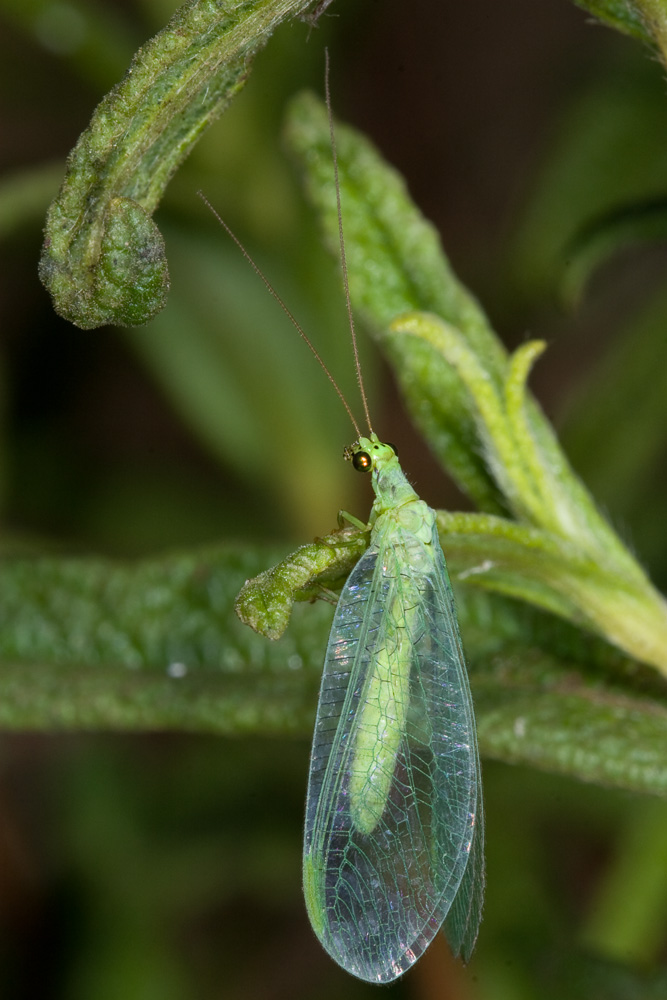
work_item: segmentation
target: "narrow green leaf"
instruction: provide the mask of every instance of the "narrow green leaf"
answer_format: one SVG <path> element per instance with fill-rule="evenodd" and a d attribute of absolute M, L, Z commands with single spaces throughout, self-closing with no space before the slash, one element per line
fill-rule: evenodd
<path fill-rule="evenodd" d="M 656 47 L 661 52 L 663 63 L 667 60 L 667 3 L 663 0 L 573 0 L 577 5 L 595 15 L 599 20 L 624 33 L 631 35 Z"/>
<path fill-rule="evenodd" d="M 315 612 L 301 636 L 294 632 L 279 645 L 268 643 L 240 624 L 233 612 L 234 595 L 258 562 L 236 551 L 218 549 L 125 565 L 96 559 L 5 559 L 0 576 L 0 660 L 0 725 L 6 728 L 65 728 L 176 729 L 236 733 L 251 732 L 277 733 L 304 732 L 309 723 L 320 671 L 303 668 L 315 659 L 311 646 L 313 629 L 319 634 L 321 617 Z"/>
<path fill-rule="evenodd" d="M 415 309 L 433 311 L 458 327 L 499 378 L 506 358 L 477 302 L 456 278 L 444 256 L 436 230 L 416 209 L 399 174 L 384 162 L 370 142 L 353 128 L 336 123 L 336 138 L 351 295 L 355 308 L 379 337 L 396 314 Z M 405 390 L 410 412 L 437 454 L 480 507 L 497 513 L 506 509 L 475 445 L 476 431 L 467 411 L 465 390 L 456 373 L 436 360 L 433 380 L 422 380 L 416 391 Z M 304 174 L 308 195 L 317 208 L 327 243 L 334 254 L 338 255 L 338 228 L 328 119 L 324 105 L 313 94 L 303 93 L 292 102 L 288 113 L 286 138 Z M 420 344 L 424 372 L 429 373 L 432 352 Z M 385 344 L 398 371 L 403 360 Z"/>
<path fill-rule="evenodd" d="M 483 580 L 487 584 L 565 614 L 571 620 L 591 626 L 625 650 L 667 673 L 667 605 L 600 513 L 584 485 L 573 472 L 550 425 L 525 388 L 529 368 L 542 345 L 527 344 L 509 359 L 482 313 L 451 272 L 434 233 L 410 201 L 402 181 L 362 136 L 340 124 L 336 130 L 352 302 L 374 325 L 416 421 L 439 456 L 481 507 L 492 514 L 504 508 L 520 521 L 539 529 L 546 548 L 561 545 L 562 557 L 532 567 L 536 552 L 520 546 Z M 306 171 L 308 190 L 319 211 L 329 245 L 337 247 L 338 221 L 330 168 L 329 130 L 326 109 L 311 95 L 301 95 L 293 105 L 288 136 Z M 394 313 L 408 301 L 431 301 L 433 312 Z"/>
<path fill-rule="evenodd" d="M 213 0 L 192 0 L 177 11 L 168 26 L 137 52 L 124 78 L 102 101 L 69 157 L 64 183 L 48 214 L 39 277 L 51 293 L 57 312 L 85 330 L 109 323 L 132 325 L 144 323 L 162 308 L 169 287 L 168 271 L 162 238 L 151 217 L 168 182 L 207 126 L 216 119 L 245 82 L 252 58 L 282 20 L 302 13 L 314 0 L 236 0 L 223 6 Z"/>
<path fill-rule="evenodd" d="M 530 362 L 541 346 L 527 343 L 508 362 L 503 393 L 494 388 L 493 379 L 457 330 L 434 315 L 410 314 L 397 318 L 390 326 L 389 336 L 423 339 L 457 370 L 469 393 L 468 408 L 476 419 L 487 462 L 516 519 L 540 530 L 534 535 L 511 539 L 519 545 L 511 555 L 506 551 L 496 566 L 494 559 L 500 537 L 506 546 L 509 537 L 501 519 L 486 518 L 489 537 L 477 539 L 478 558 L 489 564 L 494 571 L 477 581 L 558 611 L 574 621 L 586 623 L 621 648 L 667 674 L 667 604 L 597 510 L 590 496 L 571 468 L 554 435 L 536 406 L 526 397 L 525 380 Z M 558 550 L 556 560 L 541 557 L 554 546 Z M 407 366 L 400 373 L 401 380 L 410 375 Z M 535 558 L 539 547 L 544 549 L 537 564 Z M 544 587 L 553 592 L 546 598 Z"/>
<path fill-rule="evenodd" d="M 505 424 L 499 417 L 508 376 L 508 356 L 477 303 L 451 271 L 435 231 L 411 201 L 403 181 L 363 136 L 347 126 L 336 124 L 336 134 L 352 303 L 371 325 L 391 363 L 412 418 L 448 471 L 481 509 L 490 513 L 522 515 L 532 492 L 523 473 L 528 457 L 518 451 L 516 436 L 520 410 L 524 440 L 533 439 L 542 456 L 542 481 L 534 483 L 534 500 L 548 498 L 554 521 L 566 524 L 569 536 L 578 535 L 580 543 L 596 551 L 612 552 L 626 575 L 644 579 L 644 575 L 605 520 L 601 518 L 587 490 L 572 472 L 553 431 L 535 401 L 525 394 L 515 411 L 514 434 L 499 443 Z M 327 242 L 335 254 L 338 250 L 338 228 L 326 108 L 311 94 L 302 94 L 290 105 L 287 138 L 305 173 L 307 191 L 318 211 Z M 426 318 L 409 320 L 401 312 L 419 302 L 419 312 L 428 311 L 439 317 L 428 331 Z M 489 429 L 496 435 L 495 447 L 489 450 Z"/>
<path fill-rule="evenodd" d="M 561 536 L 490 515 L 438 513 L 438 521 L 452 575 L 476 587 L 493 590 L 537 605 L 598 633 L 623 650 L 667 674 L 667 609 L 664 599 L 646 581 L 642 583 L 624 577 L 602 559 L 590 557 L 576 545 Z"/>
<path fill-rule="evenodd" d="M 473 689 L 481 753 L 509 763 L 521 763 L 608 786 L 667 795 L 667 768 L 665 764 L 667 705 L 663 692 L 658 701 L 625 691 L 621 686 L 608 686 L 570 665 L 570 669 L 541 649 L 537 651 L 520 643 L 513 653 L 507 646 L 502 657 L 493 659 L 493 667 L 488 676 L 473 675 Z"/>
<path fill-rule="evenodd" d="M 591 496 L 571 468 L 552 429 L 537 405 L 525 392 L 526 365 L 536 353 L 536 344 L 520 349 L 515 360 L 509 359 L 504 370 L 502 391 L 494 388 L 495 376 L 472 351 L 461 332 L 438 317 L 424 314 L 409 314 L 395 318 L 385 338 L 392 342 L 405 341 L 401 348 L 404 365 L 397 373 L 400 381 L 419 381 L 423 369 L 411 366 L 412 339 L 424 340 L 444 362 L 457 370 L 468 393 L 465 407 L 477 424 L 480 444 L 489 467 L 514 516 L 573 540 L 588 554 L 609 561 L 612 557 L 625 574 L 639 582 L 645 583 L 645 575 L 597 510 Z"/>
<path fill-rule="evenodd" d="M 277 642 L 268 642 L 238 622 L 233 610 L 234 596 L 244 580 L 275 560 L 275 552 L 242 553 L 228 548 L 211 550 L 128 564 L 89 559 L 5 558 L 0 573 L 0 658 L 0 724 L 6 729 L 170 729 L 237 734 L 307 735 L 311 730 L 331 609 L 325 602 L 296 612 L 288 633 Z M 458 587 L 458 607 L 476 704 L 482 753 L 504 761 L 518 762 L 608 785 L 667 795 L 665 736 L 667 729 L 667 685 L 606 645 L 521 605 Z"/>
<path fill-rule="evenodd" d="M 573 0 L 576 5 L 592 14 L 602 22 L 624 33 L 646 42 L 652 42 L 652 34 L 646 22 L 646 18 L 642 8 L 649 5 L 644 5 L 641 0 Z"/>

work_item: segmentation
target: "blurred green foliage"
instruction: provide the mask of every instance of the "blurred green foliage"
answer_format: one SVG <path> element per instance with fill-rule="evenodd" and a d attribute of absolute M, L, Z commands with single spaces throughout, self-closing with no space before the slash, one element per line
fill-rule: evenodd
<path fill-rule="evenodd" d="M 354 390 L 339 282 L 279 145 L 284 104 L 304 84 L 321 89 L 323 44 L 332 46 L 335 108 L 354 107 L 406 173 L 424 163 L 431 181 L 415 170 L 419 199 L 439 221 L 453 260 L 513 343 L 529 334 L 550 340 L 549 364 L 536 389 L 562 425 L 566 450 L 596 497 L 633 541 L 655 582 L 667 587 L 665 333 L 664 248 L 629 248 L 612 232 L 586 281 L 574 316 L 561 306 L 574 253 L 586 250 L 586 234 L 617 212 L 664 198 L 666 101 L 662 71 L 634 41 L 591 29 L 567 4 L 485 4 L 478 14 L 425 1 L 411 9 L 340 1 L 313 30 L 298 22 L 281 28 L 258 60 L 245 90 L 176 175 L 158 212 L 173 279 L 168 307 L 151 325 L 134 331 L 81 333 L 55 317 L 36 277 L 42 219 L 62 172 L 62 162 L 99 99 L 119 78 L 137 47 L 164 24 L 177 5 L 160 0 L 116 4 L 99 0 L 0 0 L 0 109 L 3 137 L 0 192 L 3 553 L 26 560 L 68 552 L 134 557 L 216 541 L 307 540 L 332 528 L 339 507 L 363 514 L 369 500 L 357 497 L 339 455 L 349 436 L 346 418 L 297 338 L 194 195 L 200 187 L 244 240 L 353 396 Z M 255 734 L 233 737 L 6 735 L 0 744 L 0 994 L 8 998 L 121 999 L 355 997 L 375 991 L 336 970 L 311 935 L 299 890 L 300 829 L 308 750 L 306 739 L 261 739 Z M 398 997 L 660 999 L 667 993 L 667 810 L 662 800 L 487 761 L 488 901 L 479 947 L 469 969 L 457 968 L 436 945 L 392 992 Z M 315 663 L 326 628 L 326 608 L 319 607 L 316 625 L 295 634 L 293 702 L 272 688 L 270 659 L 281 651 L 246 640 L 267 707 L 296 704 L 291 733 L 305 733 L 317 685 Z M 495 701 L 494 677 L 509 676 L 527 705 L 544 662 L 532 663 L 519 640 L 506 662 L 493 647 L 494 630 L 481 617 L 470 640 L 481 654 L 488 638 L 485 705 L 500 746 L 513 720 Z M 430 503 L 458 507 L 431 473 L 382 379 L 370 374 L 375 408 Z M 558 682 L 553 701 L 574 705 L 607 690 L 598 665 L 586 690 Z M 183 616 L 166 638 L 164 670 L 181 639 L 207 646 L 195 619 Z M 38 637 L 19 626 L 31 603 L 5 604 L 4 637 L 19 642 Z M 30 676 L 18 661 L 5 680 L 30 718 Z M 67 726 L 68 671 L 53 676 L 54 725 Z M 141 705 L 139 672 L 116 691 L 118 718 Z M 192 685 L 190 705 L 200 720 L 226 706 Z M 631 3 L 600 3 L 607 16 L 644 30 Z M 71 592 L 60 590 L 67 604 L 51 611 L 66 640 L 76 609 Z M 658 714 L 651 759 L 636 745 L 637 764 L 661 777 Z M 577 664 L 594 645 L 566 654 L 570 633 L 559 629 L 552 652 Z M 155 562 L 152 614 L 169 619 Z M 607 715 L 634 719 L 634 707 L 620 696 Z M 655 682 L 639 673 L 646 709 L 652 711 Z M 104 714 L 93 672 L 86 708 Z M 474 211 L 498 200 L 504 209 L 483 219 Z M 170 684 L 163 685 L 164 726 L 170 725 Z M 529 57 L 529 48 L 544 54 L 543 77 Z M 540 692 L 545 720 L 552 703 L 548 685 Z M 539 625 L 543 655 L 552 626 Z M 520 96 L 504 84 L 517 71 Z M 297 666 L 312 663 L 305 686 Z M 515 121 L 524 101 L 524 132 Z M 522 18 L 533 35 L 519 38 Z M 101 628 L 100 648 L 114 636 Z"/>

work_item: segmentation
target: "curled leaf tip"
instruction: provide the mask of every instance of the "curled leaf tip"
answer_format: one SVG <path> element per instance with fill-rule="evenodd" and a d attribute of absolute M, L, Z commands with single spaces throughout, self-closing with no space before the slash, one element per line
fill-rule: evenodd
<path fill-rule="evenodd" d="M 279 639 L 288 626 L 293 606 L 296 601 L 311 601 L 320 596 L 324 588 L 339 587 L 368 544 L 368 530 L 364 527 L 353 526 L 340 529 L 310 544 L 302 546 L 275 566 L 246 582 L 236 598 L 234 609 L 240 620 L 258 633 L 272 639 Z"/>
<path fill-rule="evenodd" d="M 170 179 L 206 128 L 219 116 L 244 83 L 253 57 L 281 21 L 304 12 L 313 0 L 191 0 L 178 9 L 167 26 L 137 52 L 124 78 L 101 102 L 70 155 L 63 185 L 48 214 L 39 276 L 52 296 L 56 312 L 85 330 L 107 324 L 140 325 L 154 317 L 164 305 L 169 283 L 163 240 L 151 218 Z"/>
<path fill-rule="evenodd" d="M 39 267 L 40 278 L 51 294 L 57 313 L 83 329 L 91 329 L 107 324 L 137 326 L 147 322 L 164 306 L 169 286 L 169 275 L 163 238 L 149 214 L 134 200 L 119 197 L 111 199 L 103 220 L 103 232 L 94 258 L 88 245 L 86 255 L 62 253 L 62 240 L 67 238 L 57 211 L 52 211 L 47 222 L 46 237 Z"/>

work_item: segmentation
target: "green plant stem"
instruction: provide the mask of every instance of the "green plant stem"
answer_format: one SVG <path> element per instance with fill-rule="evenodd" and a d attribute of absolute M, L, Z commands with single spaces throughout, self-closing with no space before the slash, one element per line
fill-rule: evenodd
<path fill-rule="evenodd" d="M 62 187 L 48 214 L 40 271 L 41 280 L 51 293 L 56 311 L 85 330 L 105 324 L 135 325 L 145 323 L 163 307 L 170 282 L 162 237 L 151 217 L 169 180 L 202 133 L 221 113 L 246 80 L 252 59 L 281 21 L 303 13 L 314 0 L 233 0 L 223 5 L 215 0 L 192 0 L 177 11 L 168 26 L 138 51 L 122 81 L 104 98 L 71 153 Z"/>
<path fill-rule="evenodd" d="M 528 343 L 509 358 L 479 307 L 453 274 L 432 230 L 412 204 L 402 182 L 362 135 L 340 123 L 336 130 L 352 302 L 372 326 L 393 367 L 412 416 L 438 457 L 488 516 L 485 522 L 472 518 L 457 536 L 458 551 L 464 559 L 460 569 L 470 584 L 490 587 L 548 608 L 605 636 L 608 640 L 667 675 L 667 604 L 600 512 L 565 457 L 552 428 L 525 386 L 531 365 L 544 348 L 541 343 Z M 309 94 L 293 101 L 288 138 L 307 175 L 308 191 L 319 211 L 328 241 L 336 253 L 338 230 L 331 173 L 328 125 L 325 109 Z M 421 312 L 405 311 L 417 303 Z M 446 554 L 451 539 L 443 538 Z"/>

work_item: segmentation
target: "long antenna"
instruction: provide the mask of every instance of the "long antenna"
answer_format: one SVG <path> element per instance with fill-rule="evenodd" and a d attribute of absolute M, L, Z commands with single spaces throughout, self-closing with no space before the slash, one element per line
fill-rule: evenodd
<path fill-rule="evenodd" d="M 282 309 L 294 327 L 305 342 L 336 391 L 354 427 L 357 437 L 361 436 L 360 428 L 342 391 L 329 369 L 299 323 L 265 275 L 241 242 L 210 202 L 201 190 L 197 192 L 199 196 L 220 224 L 237 246 L 255 272 L 263 282 L 270 293 Z M 362 390 L 362 396 L 365 405 L 365 398 Z"/>
<path fill-rule="evenodd" d="M 372 433 L 372 428 L 367 398 L 363 380 L 349 287 L 349 283 L 342 216 L 338 163 L 329 81 L 329 70 L 330 66 L 328 48 L 325 48 L 325 98 L 327 110 L 334 172 L 341 266 L 346 304 L 357 379 L 366 420 L 370 433 Z"/>

